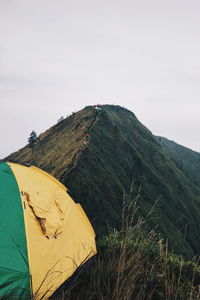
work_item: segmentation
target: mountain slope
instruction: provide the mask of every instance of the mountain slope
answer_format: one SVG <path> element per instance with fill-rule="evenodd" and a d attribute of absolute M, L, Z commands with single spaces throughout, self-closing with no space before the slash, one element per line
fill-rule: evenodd
<path fill-rule="evenodd" d="M 165 150 L 170 156 L 174 161 L 179 169 L 187 176 L 189 177 L 192 182 L 200 188 L 200 153 L 197 152 L 185 147 L 163 137 L 157 137 L 158 140 Z"/>
<path fill-rule="evenodd" d="M 17 161 L 31 163 L 49 172 L 60 180 L 68 187 L 73 198 L 82 204 L 93 224 L 98 234 L 106 233 L 108 226 L 118 228 L 121 221 L 122 205 L 124 192 L 128 193 L 134 179 L 135 190 L 140 189 L 141 196 L 138 201 L 140 215 L 147 216 L 157 200 L 151 219 L 152 226 L 165 237 L 169 239 L 170 246 L 178 252 L 182 252 L 184 247 L 184 254 L 188 256 L 199 253 L 200 247 L 199 237 L 200 223 L 200 195 L 197 186 L 178 167 L 150 131 L 141 124 L 132 112 L 118 106 L 105 105 L 98 107 L 87 107 L 57 124 L 39 136 L 38 140 L 32 150 L 27 146 L 10 155 L 7 159 Z"/>

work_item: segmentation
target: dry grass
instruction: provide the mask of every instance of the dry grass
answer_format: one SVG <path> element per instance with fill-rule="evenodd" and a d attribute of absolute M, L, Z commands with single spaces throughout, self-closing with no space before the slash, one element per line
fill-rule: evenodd
<path fill-rule="evenodd" d="M 138 196 L 132 200 L 131 196 L 126 195 L 123 202 L 122 223 L 121 232 L 114 231 L 108 236 L 103 238 L 98 244 L 98 254 L 88 263 L 77 271 L 51 298 L 51 300 L 135 300 L 151 299 L 154 300 L 158 299 L 175 300 L 181 299 L 186 300 L 200 299 L 200 295 L 198 289 L 200 270 L 197 259 L 186 262 L 182 256 L 178 256 L 173 253 L 168 251 L 168 244 L 159 239 L 155 232 L 148 228 L 148 222 L 141 219 L 138 215 L 137 202 Z M 151 218 L 152 210 L 147 217 Z M 135 187 L 131 187 L 130 195 Z"/>

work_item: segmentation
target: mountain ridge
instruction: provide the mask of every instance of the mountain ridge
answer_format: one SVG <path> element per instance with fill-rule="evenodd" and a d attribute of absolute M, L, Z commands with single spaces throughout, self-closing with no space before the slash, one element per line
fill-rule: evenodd
<path fill-rule="evenodd" d="M 32 149 L 27 146 L 10 155 L 5 159 L 33 164 L 52 174 L 68 187 L 73 198 L 83 206 L 90 218 L 98 234 L 102 235 L 106 233 L 107 227 L 116 228 L 120 226 L 123 201 L 124 194 L 129 193 L 130 187 L 134 179 L 135 188 L 140 194 L 139 203 L 141 216 L 146 217 L 151 209 L 155 206 L 152 225 L 165 239 L 169 239 L 169 246 L 178 252 L 182 251 L 187 257 L 198 253 L 200 249 L 198 238 L 200 227 L 200 192 L 195 184 L 178 166 L 176 162 L 160 142 L 136 117 L 133 113 L 119 106 L 106 105 L 89 106 L 58 123 L 40 135 L 37 142 Z M 136 197 L 137 193 L 131 196 Z"/>

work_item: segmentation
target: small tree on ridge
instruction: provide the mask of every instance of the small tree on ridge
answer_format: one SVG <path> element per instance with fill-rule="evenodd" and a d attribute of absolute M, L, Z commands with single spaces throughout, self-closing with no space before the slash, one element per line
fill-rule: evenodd
<path fill-rule="evenodd" d="M 30 148 L 32 148 L 34 145 L 37 139 L 37 133 L 33 130 L 31 133 L 29 138 L 28 139 L 28 143 Z"/>

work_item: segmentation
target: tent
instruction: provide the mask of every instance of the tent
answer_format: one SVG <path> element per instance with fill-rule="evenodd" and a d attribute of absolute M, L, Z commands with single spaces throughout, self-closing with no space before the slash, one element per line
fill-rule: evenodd
<path fill-rule="evenodd" d="M 0 165 L 0 297 L 5 296 L 9 299 L 10 294 L 15 295 L 15 299 L 31 299 L 34 295 L 34 299 L 46 299 L 68 278 L 72 275 L 76 268 L 86 261 L 96 253 L 95 234 L 93 229 L 86 215 L 80 205 L 74 202 L 67 192 L 67 188 L 49 174 L 33 166 L 26 166 L 8 162 L 1 162 Z"/>

